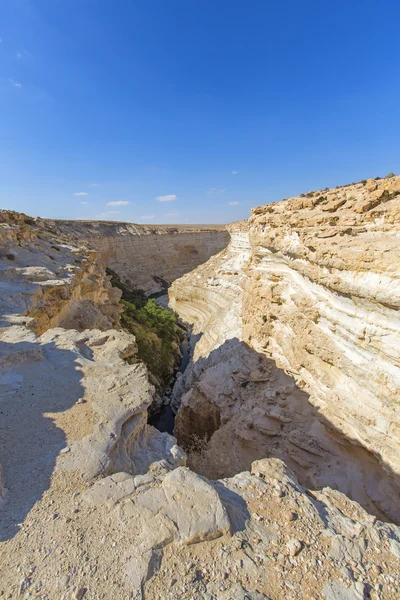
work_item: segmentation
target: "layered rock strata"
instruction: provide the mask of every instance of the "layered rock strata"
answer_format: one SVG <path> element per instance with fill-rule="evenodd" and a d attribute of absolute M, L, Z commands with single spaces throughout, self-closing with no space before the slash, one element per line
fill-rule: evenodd
<path fill-rule="evenodd" d="M 280 456 L 296 471 L 302 482 L 313 487 L 330 485 L 343 491 L 383 518 L 400 520 L 399 481 L 400 457 L 399 415 L 400 299 L 399 254 L 400 177 L 372 180 L 332 190 L 324 190 L 255 209 L 249 222 L 231 225 L 232 242 L 227 250 L 173 284 L 170 290 L 171 305 L 185 321 L 194 324 L 194 335 L 198 337 L 192 366 L 175 388 L 175 407 L 182 401 L 175 430 L 179 439 L 188 447 L 190 435 L 205 437 L 208 444 L 194 456 L 211 476 L 230 475 L 249 466 L 252 460 L 266 456 Z M 214 426 L 197 429 L 194 415 L 199 413 Z M 241 250 L 235 241 L 247 237 Z"/>
<path fill-rule="evenodd" d="M 171 282 L 203 263 L 228 245 L 229 235 L 224 225 L 141 225 L 126 223 L 95 221 L 56 221 L 51 223 L 63 232 L 77 235 L 80 240 L 89 240 L 97 250 L 104 262 L 122 278 L 147 294 L 159 292 L 166 289 Z"/>
<path fill-rule="evenodd" d="M 61 230 L 19 214 L 2 214 L 1 235 L 0 424 L 0 460 L 3 464 L 5 501 L 0 511 L 0 596 L 7 598 L 63 599 L 218 600 L 272 600 L 306 598 L 329 600 L 397 600 L 400 589 L 400 528 L 377 519 L 340 492 L 327 488 L 314 492 L 299 484 L 294 473 L 278 459 L 270 458 L 250 463 L 260 439 L 250 437 L 263 431 L 268 439 L 286 439 L 294 412 L 288 415 L 285 406 L 296 402 L 298 420 L 303 414 L 306 439 L 299 439 L 297 425 L 291 429 L 291 443 L 297 447 L 297 462 L 322 451 L 309 437 L 322 432 L 308 420 L 313 408 L 305 410 L 306 392 L 265 353 L 255 350 L 246 329 L 246 290 L 251 288 L 253 247 L 243 225 L 236 226 L 235 246 L 213 260 L 213 275 L 205 265 L 196 275 L 191 318 L 197 322 L 195 360 L 181 380 L 199 404 L 194 414 L 210 442 L 225 426 L 241 424 L 243 446 L 236 448 L 220 438 L 221 470 L 227 464 L 222 455 L 249 468 L 231 477 L 212 481 L 185 467 L 185 456 L 172 438 L 146 425 L 147 408 L 154 394 L 144 365 L 136 361 L 136 338 L 118 330 L 118 294 L 110 289 L 102 266 L 78 238 L 64 238 Z M 85 297 L 81 283 L 87 274 L 96 274 Z M 199 471 L 209 457 L 199 452 Z M 240 452 L 245 446 L 249 453 L 243 462 Z M 182 294 L 189 295 L 189 289 L 182 285 Z"/>

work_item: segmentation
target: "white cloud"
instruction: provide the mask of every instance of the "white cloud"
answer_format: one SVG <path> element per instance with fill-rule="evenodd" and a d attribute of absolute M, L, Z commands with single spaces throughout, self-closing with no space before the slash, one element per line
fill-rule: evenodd
<path fill-rule="evenodd" d="M 234 202 L 229 202 L 230 207 L 231 206 L 235 206 L 239 205 L 239 202 L 237 201 L 232 201 Z"/>
<path fill-rule="evenodd" d="M 92 183 L 87 186 L 89 187 L 97 187 L 101 184 L 96 183 Z"/>
<path fill-rule="evenodd" d="M 176 211 L 175 212 L 171 212 L 164 214 L 164 217 L 170 217 L 179 216 L 180 213 Z"/>
<path fill-rule="evenodd" d="M 222 193 L 226 191 L 226 189 L 210 188 L 207 192 L 207 193 L 212 195 L 213 194 L 217 194 Z"/>
<path fill-rule="evenodd" d="M 161 202 L 166 202 L 176 200 L 177 196 L 174 194 L 168 194 L 170 195 L 159 196 L 155 197 L 155 199 Z"/>
<path fill-rule="evenodd" d="M 232 175 L 237 175 L 238 173 L 238 171 L 236 170 L 232 170 Z"/>
<path fill-rule="evenodd" d="M 86 205 L 89 203 L 86 201 L 81 201 L 80 204 L 82 205 Z"/>
<path fill-rule="evenodd" d="M 131 203 L 128 201 L 112 201 L 107 203 L 108 206 L 125 206 Z"/>
<path fill-rule="evenodd" d="M 9 82 L 15 87 L 20 88 L 22 87 L 22 84 L 16 81 L 11 78 L 9 78 Z"/>
<path fill-rule="evenodd" d="M 86 192 L 77 192 L 73 194 L 76 196 L 86 196 L 89 194 Z"/>
<path fill-rule="evenodd" d="M 145 216 L 142 216 L 138 219 L 143 220 L 151 220 L 155 219 L 155 216 L 153 215 L 149 215 Z"/>

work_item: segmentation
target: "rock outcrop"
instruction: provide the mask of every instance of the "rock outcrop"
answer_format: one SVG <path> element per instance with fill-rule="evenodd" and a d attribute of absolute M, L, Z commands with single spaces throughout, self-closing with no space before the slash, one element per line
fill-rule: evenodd
<path fill-rule="evenodd" d="M 195 455 L 206 473 L 216 476 L 231 475 L 250 466 L 252 460 L 266 456 L 279 456 L 294 469 L 303 483 L 314 488 L 330 485 L 343 491 L 382 518 L 400 520 L 400 438 L 399 434 L 400 334 L 398 309 L 400 301 L 399 254 L 400 176 L 377 181 L 372 180 L 332 190 L 320 191 L 255 209 L 249 222 L 230 225 L 232 241 L 228 249 L 174 283 L 170 290 L 171 305 L 185 321 L 194 324 L 195 349 L 193 363 L 175 387 L 175 408 L 182 401 L 176 424 L 177 437 L 189 448 L 191 435 L 206 437 L 207 446 Z M 210 429 L 197 428 L 195 415 L 202 414 Z"/>
<path fill-rule="evenodd" d="M 319 600 L 397 600 L 400 590 L 400 528 L 383 520 L 398 518 L 396 438 L 392 414 L 399 407 L 396 388 L 396 228 L 398 178 L 353 189 L 358 198 L 341 201 L 350 188 L 315 197 L 315 208 L 295 208 L 297 199 L 284 204 L 255 210 L 250 222 L 232 225 L 230 247 L 171 286 L 171 302 L 184 320 L 193 323 L 193 360 L 174 388 L 174 404 L 181 403 L 175 429 L 190 454 L 191 469 L 185 466 L 186 457 L 174 438 L 147 425 L 147 410 L 155 393 L 144 364 L 137 360 L 136 337 L 119 329 L 119 291 L 111 288 L 98 252 L 89 249 L 86 236 L 60 225 L 8 212 L 1 213 L 0 230 L 0 461 L 3 467 L 0 482 L 0 596 L 6 598 L 117 600 L 273 600 L 307 598 Z M 323 230 L 318 215 L 325 205 L 330 212 L 336 193 L 339 207 L 361 223 L 351 228 L 365 252 L 357 252 L 348 229 L 341 235 L 341 216 L 329 212 L 339 243 L 336 253 L 333 236 L 315 260 L 301 248 Z M 356 255 L 376 287 L 373 296 L 356 266 Z M 150 278 L 130 282 L 151 291 L 156 274 L 150 266 Z M 294 230 L 302 215 L 315 224 Z M 357 324 L 365 320 L 366 333 L 362 336 Z M 280 239 L 298 240 L 296 248 Z M 371 405 L 375 405 L 376 422 L 372 422 Z M 366 372 L 367 357 L 375 362 Z M 362 411 L 364 399 L 365 394 L 367 422 Z M 344 490 L 363 506 L 343 495 Z"/>
<path fill-rule="evenodd" d="M 113 327 L 118 321 L 120 312 L 119 299 L 121 294 L 119 290 L 112 288 L 104 272 L 104 267 L 97 259 L 97 254 L 86 247 L 83 241 L 69 234 L 64 234 L 41 219 L 33 219 L 25 215 L 8 211 L 0 211 L 0 258 L 1 262 L 0 279 L 2 294 L 1 326 L 22 322 L 29 323 L 30 328 L 39 334 L 51 327 L 75 328 L 81 330 L 85 328 L 102 328 Z"/>
<path fill-rule="evenodd" d="M 177 600 L 272 600 L 306 598 L 361 600 L 365 598 L 396 600 L 399 588 L 400 548 L 400 528 L 377 520 L 341 493 L 328 488 L 312 493 L 299 485 L 293 473 L 278 459 L 266 459 L 253 463 L 251 470 L 220 481 L 208 481 L 183 466 L 171 471 L 159 466 L 144 477 L 118 472 L 88 487 L 77 480 L 55 480 L 25 520 L 18 535 L 1 551 L 2 577 L 0 588 L 26 597 L 55 598 L 135 598 Z"/>
<path fill-rule="evenodd" d="M 230 238 L 225 225 L 140 225 L 131 223 L 96 221 L 55 221 L 49 223 L 66 233 L 75 235 L 81 240 L 87 240 L 96 248 L 103 261 L 123 279 L 128 281 L 138 289 L 148 294 L 163 291 L 175 280 L 204 262 L 227 246 Z"/>
<path fill-rule="evenodd" d="M 60 231 L 49 229 L 46 223 L 5 211 L 2 215 L 0 284 L 1 292 L 0 364 L 0 386 L 2 394 L 1 443 L 1 461 L 4 473 L 1 495 L 7 499 L 3 515 L 1 533 L 3 539 L 12 534 L 49 484 L 50 477 L 57 473 L 78 474 L 86 481 L 122 470 L 135 474 L 145 474 L 150 464 L 160 461 L 173 467 L 185 463 L 184 454 L 176 447 L 174 438 L 147 425 L 147 409 L 152 402 L 155 390 L 149 381 L 146 366 L 134 360 L 137 348 L 134 336 L 110 327 L 118 325 L 120 291 L 111 287 L 102 264 L 83 244 L 76 246 L 69 244 Z"/>

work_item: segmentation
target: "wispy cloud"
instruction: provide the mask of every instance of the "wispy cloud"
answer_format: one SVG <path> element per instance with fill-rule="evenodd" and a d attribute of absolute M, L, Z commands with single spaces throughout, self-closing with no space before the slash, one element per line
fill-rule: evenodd
<path fill-rule="evenodd" d="M 177 211 L 173 212 L 171 212 L 164 214 L 164 217 L 172 217 L 179 216 L 180 213 Z"/>
<path fill-rule="evenodd" d="M 88 185 L 89 188 L 93 187 L 97 187 L 101 184 L 96 183 L 92 183 Z"/>
<path fill-rule="evenodd" d="M 238 171 L 236 170 L 232 170 L 232 175 L 237 175 L 238 173 Z"/>
<path fill-rule="evenodd" d="M 86 201 L 81 201 L 80 204 L 82 205 L 86 205 L 89 203 Z"/>
<path fill-rule="evenodd" d="M 155 216 L 153 215 L 145 215 L 147 216 L 142 216 L 138 218 L 141 220 L 151 220 L 155 219 Z"/>
<path fill-rule="evenodd" d="M 230 207 L 231 206 L 235 206 L 239 205 L 239 202 L 237 201 L 231 201 L 233 202 L 229 202 Z"/>
<path fill-rule="evenodd" d="M 226 190 L 227 189 L 210 188 L 208 188 L 210 189 L 206 192 L 211 195 L 215 194 L 219 194 L 225 192 Z"/>
<path fill-rule="evenodd" d="M 108 206 L 125 206 L 130 204 L 130 202 L 128 201 L 112 201 L 107 203 Z"/>
<path fill-rule="evenodd" d="M 19 82 L 18 82 L 11 78 L 9 78 L 9 82 L 15 87 L 20 88 L 22 88 L 22 84 Z"/>
<path fill-rule="evenodd" d="M 76 196 L 86 196 L 89 194 L 86 192 L 80 191 L 82 192 L 77 192 L 73 194 Z"/>
<path fill-rule="evenodd" d="M 33 58 L 33 56 L 29 51 L 23 50 L 21 50 L 16 53 L 16 57 L 19 59 L 29 59 Z"/>
<path fill-rule="evenodd" d="M 174 194 L 168 194 L 170 195 L 159 196 L 155 197 L 156 200 L 161 202 L 165 202 L 172 201 L 176 200 L 177 196 Z"/>

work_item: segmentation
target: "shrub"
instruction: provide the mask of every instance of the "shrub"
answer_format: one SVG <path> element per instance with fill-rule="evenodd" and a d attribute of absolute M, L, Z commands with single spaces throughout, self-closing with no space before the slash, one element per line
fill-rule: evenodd
<path fill-rule="evenodd" d="M 158 305 L 154 298 L 148 298 L 142 291 L 130 289 L 126 283 L 122 283 L 120 277 L 113 271 L 109 269 L 107 271 L 113 286 L 118 287 L 122 292 L 121 302 L 123 306 L 123 311 L 121 315 L 121 325 L 123 329 L 135 336 L 138 349 L 137 358 L 143 361 L 156 379 L 157 385 L 160 391 L 167 386 L 174 368 L 178 366 L 180 355 L 178 351 L 179 343 L 183 335 L 177 324 L 177 317 L 173 312 Z"/>

